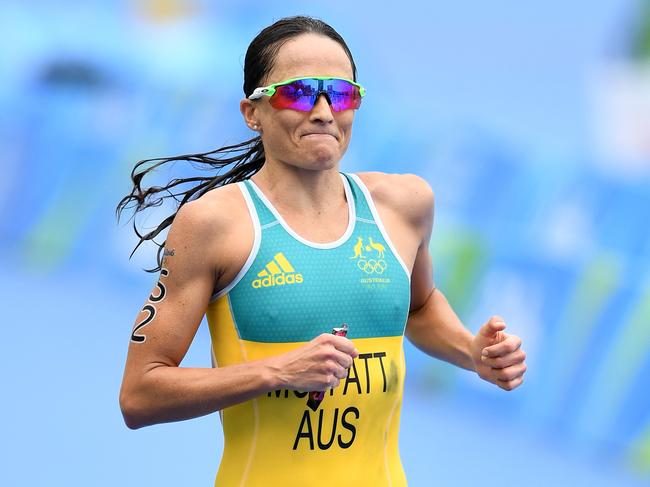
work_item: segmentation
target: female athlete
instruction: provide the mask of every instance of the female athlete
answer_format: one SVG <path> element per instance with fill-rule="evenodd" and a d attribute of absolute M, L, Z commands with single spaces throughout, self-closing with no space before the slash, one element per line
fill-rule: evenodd
<path fill-rule="evenodd" d="M 244 95 L 239 105 L 246 125 L 258 134 L 248 142 L 211 152 L 138 162 L 132 173 L 134 188 L 118 205 L 118 214 L 134 201 L 137 211 L 161 203 L 159 195 L 188 182 L 194 185 L 182 194 L 178 211 L 145 236 L 137 232 L 141 243 L 171 225 L 158 254 L 159 279 L 138 315 L 131 335 L 119 402 L 128 428 L 188 419 L 219 411 L 224 431 L 224 451 L 214 484 L 221 486 L 302 485 L 316 480 L 322 485 L 405 486 L 406 481 L 397 446 L 404 376 L 403 335 L 425 353 L 476 373 L 479 377 L 509 391 L 521 385 L 526 367 L 519 337 L 505 333 L 504 319 L 493 315 L 475 336 L 465 328 L 433 281 L 429 249 L 434 207 L 433 191 L 424 179 L 412 174 L 346 173 L 338 166 L 349 144 L 355 114 L 365 95 L 350 51 L 339 34 L 326 23 L 308 16 L 282 18 L 260 32 L 247 49 L 244 70 Z M 183 160 L 214 169 L 208 177 L 172 181 L 165 187 L 141 188 L 142 177 L 163 163 Z M 179 367 L 205 314 L 212 339 L 212 368 Z"/>

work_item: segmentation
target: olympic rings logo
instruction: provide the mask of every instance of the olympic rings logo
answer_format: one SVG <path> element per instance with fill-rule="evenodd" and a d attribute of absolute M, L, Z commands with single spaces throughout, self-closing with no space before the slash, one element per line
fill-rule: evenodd
<path fill-rule="evenodd" d="M 373 259 L 359 259 L 356 266 L 367 274 L 371 274 L 375 273 L 378 274 L 382 274 L 386 270 L 387 266 L 386 262 L 382 259 L 377 260 Z"/>

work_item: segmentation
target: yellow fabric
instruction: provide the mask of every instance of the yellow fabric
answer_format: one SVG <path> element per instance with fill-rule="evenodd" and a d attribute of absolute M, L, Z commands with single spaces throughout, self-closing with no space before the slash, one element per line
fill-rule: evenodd
<path fill-rule="evenodd" d="M 344 487 L 348 486 L 405 487 L 406 481 L 398 450 L 398 431 L 405 370 L 402 336 L 354 339 L 354 343 L 360 353 L 346 379 L 336 388 L 327 392 L 317 412 L 307 407 L 307 392 L 281 390 L 268 393 L 246 402 L 223 410 L 224 452 L 215 482 L 218 487 L 243 486 L 299 486 L 308 485 Z M 267 343 L 239 340 L 226 293 L 210 304 L 206 314 L 212 339 L 213 352 L 219 367 L 281 354 L 304 343 Z"/>

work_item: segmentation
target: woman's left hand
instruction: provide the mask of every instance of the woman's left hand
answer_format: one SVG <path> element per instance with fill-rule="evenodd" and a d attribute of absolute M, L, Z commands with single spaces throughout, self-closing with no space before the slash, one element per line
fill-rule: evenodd
<path fill-rule="evenodd" d="M 513 390 L 523 382 L 523 376 L 527 368 L 525 362 L 526 354 L 521 348 L 521 338 L 502 332 L 506 327 L 504 320 L 499 316 L 492 316 L 488 322 L 483 325 L 473 339 L 470 346 L 472 359 L 477 373 L 482 379 L 495 384 L 507 391 Z"/>

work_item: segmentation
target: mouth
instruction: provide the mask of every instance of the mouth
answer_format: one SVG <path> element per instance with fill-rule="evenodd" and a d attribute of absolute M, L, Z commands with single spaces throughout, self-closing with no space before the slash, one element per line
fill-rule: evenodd
<path fill-rule="evenodd" d="M 303 134 L 302 137 L 307 138 L 325 138 L 330 137 L 335 139 L 338 140 L 334 135 L 325 133 L 309 133 L 307 134 Z"/>

